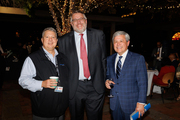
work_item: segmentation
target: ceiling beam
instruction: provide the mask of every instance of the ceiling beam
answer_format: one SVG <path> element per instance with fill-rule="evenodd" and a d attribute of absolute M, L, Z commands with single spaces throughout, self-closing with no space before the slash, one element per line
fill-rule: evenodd
<path fill-rule="evenodd" d="M 27 15 L 24 9 L 20 8 L 8 7 L 4 7 L 0 6 L 0 13 L 7 14 L 12 14 L 23 15 Z"/>

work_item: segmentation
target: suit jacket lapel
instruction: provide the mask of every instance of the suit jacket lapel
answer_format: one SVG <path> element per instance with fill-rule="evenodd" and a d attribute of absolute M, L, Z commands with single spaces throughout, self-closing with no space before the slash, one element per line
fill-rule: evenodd
<path fill-rule="evenodd" d="M 125 70 L 129 68 L 127 67 L 129 64 L 130 59 L 131 61 L 131 54 L 132 54 L 129 50 L 128 52 L 124 62 L 121 72 L 121 76 L 122 76 L 126 73 L 123 71 L 127 71 Z"/>
<path fill-rule="evenodd" d="M 89 56 L 92 54 L 91 53 L 92 48 L 91 50 L 92 44 L 91 46 L 92 42 L 92 36 L 93 36 L 91 31 L 88 29 L 87 30 L 87 47 L 88 53 L 87 51 L 88 57 L 88 62 L 90 73 L 91 71 L 91 67 L 93 66 L 90 66 L 91 61 L 90 63 L 91 60 L 89 60 L 94 58 Z"/>
<path fill-rule="evenodd" d="M 117 54 L 113 54 L 115 55 L 112 57 L 112 63 L 111 61 L 113 70 L 113 77 L 114 75 L 116 79 L 116 73 L 115 66 L 115 62 Z"/>
<path fill-rule="evenodd" d="M 77 51 L 75 42 L 74 31 L 72 31 L 72 33 L 69 37 L 70 44 L 72 51 L 71 52 L 72 56 L 71 54 L 72 57 L 70 58 L 71 60 L 69 61 L 73 61 L 73 65 L 74 69 L 76 69 L 78 72 L 78 76 L 79 74 L 79 65 Z"/>
<path fill-rule="evenodd" d="M 87 31 L 87 45 L 88 49 L 87 47 L 88 53 L 88 61 L 90 57 L 89 56 L 91 52 L 91 48 L 90 50 L 91 46 L 92 41 L 91 43 L 92 36 L 92 33 L 88 28 Z"/>

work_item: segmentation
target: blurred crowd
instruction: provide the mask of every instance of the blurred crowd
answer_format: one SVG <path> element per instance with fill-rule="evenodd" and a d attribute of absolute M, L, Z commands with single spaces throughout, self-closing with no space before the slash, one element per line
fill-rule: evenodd
<path fill-rule="evenodd" d="M 41 48 L 42 44 L 39 38 L 37 38 L 34 40 L 26 42 L 19 40 L 18 39 L 17 44 L 12 47 L 7 46 L 7 42 L 5 45 L 5 40 L 0 39 L 0 89 L 2 88 L 4 80 L 5 80 L 5 74 L 6 75 L 8 75 L 8 77 L 6 77 L 6 79 L 18 79 L 21 69 L 21 68 L 26 57 L 33 52 Z"/>
<path fill-rule="evenodd" d="M 159 74 L 158 75 L 154 75 L 153 77 L 151 89 L 151 95 L 152 97 L 152 92 L 154 84 L 155 85 L 157 85 L 161 87 L 165 87 L 168 88 L 168 87 L 172 86 L 173 89 L 179 88 L 180 72 L 180 65 L 178 49 L 176 49 L 174 44 L 172 44 L 171 43 L 170 48 L 163 46 L 163 44 L 162 43 L 158 41 L 157 43 L 157 47 L 153 49 L 152 53 L 153 63 L 151 67 L 148 66 L 148 62 L 147 65 L 147 69 L 158 70 Z M 166 82 L 163 80 L 165 77 L 165 76 L 170 78 L 171 73 L 172 73 L 173 79 L 170 81 Z M 177 92 L 178 94 L 177 100 L 180 100 L 179 92 Z M 170 86 L 168 86 L 169 84 Z"/>

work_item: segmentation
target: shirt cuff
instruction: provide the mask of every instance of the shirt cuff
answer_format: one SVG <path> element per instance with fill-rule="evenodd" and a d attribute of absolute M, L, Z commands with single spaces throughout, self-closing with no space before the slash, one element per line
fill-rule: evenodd
<path fill-rule="evenodd" d="M 38 87 L 37 91 L 42 91 L 43 89 L 42 85 L 42 81 L 37 81 L 37 87 Z"/>
<path fill-rule="evenodd" d="M 145 104 L 145 103 L 137 102 L 140 104 L 146 105 Z"/>

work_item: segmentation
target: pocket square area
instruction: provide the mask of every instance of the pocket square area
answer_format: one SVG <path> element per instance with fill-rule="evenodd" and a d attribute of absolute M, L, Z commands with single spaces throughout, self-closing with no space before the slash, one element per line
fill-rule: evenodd
<path fill-rule="evenodd" d="M 61 66 L 66 66 L 63 64 L 58 64 Z"/>

